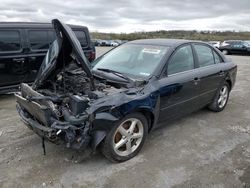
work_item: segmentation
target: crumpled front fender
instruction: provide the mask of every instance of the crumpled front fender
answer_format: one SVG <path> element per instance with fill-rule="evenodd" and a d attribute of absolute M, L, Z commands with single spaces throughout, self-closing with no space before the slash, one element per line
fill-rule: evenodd
<path fill-rule="evenodd" d="M 96 113 L 94 120 L 92 122 L 92 126 L 91 133 L 92 137 L 91 146 L 94 151 L 98 145 L 103 141 L 108 133 L 119 120 L 120 119 L 111 114 L 107 112 Z"/>

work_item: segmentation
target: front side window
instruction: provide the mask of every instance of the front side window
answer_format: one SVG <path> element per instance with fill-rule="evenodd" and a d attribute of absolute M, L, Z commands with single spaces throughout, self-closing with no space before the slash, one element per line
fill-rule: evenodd
<path fill-rule="evenodd" d="M 31 49 L 36 50 L 47 50 L 49 48 L 48 31 L 44 30 L 45 31 L 40 30 L 36 30 L 32 31 L 32 30 L 28 32 L 29 36 L 29 38 Z"/>
<path fill-rule="evenodd" d="M 206 66 L 213 65 L 214 63 L 214 59 L 212 49 L 204 45 L 201 45 L 195 44 L 194 47 L 197 53 L 197 55 L 200 67 L 204 67 Z"/>
<path fill-rule="evenodd" d="M 154 72 L 161 62 L 169 47 L 163 46 L 151 45 L 129 44 L 125 44 L 121 46 L 114 49 L 100 58 L 94 61 L 93 64 L 94 65 L 93 70 L 104 69 L 109 69 L 123 73 L 124 73 L 132 77 L 139 77 L 143 78 L 148 77 Z"/>
<path fill-rule="evenodd" d="M 20 35 L 19 31 L 9 30 L 4 30 L 0 31 L 0 52 L 16 51 L 20 50 L 21 46 L 20 41 Z"/>
<path fill-rule="evenodd" d="M 194 69 L 194 60 L 191 46 L 189 45 L 187 46 L 185 46 L 178 49 L 177 50 L 171 58 L 168 64 L 168 70 L 167 68 L 168 75 L 174 74 L 177 73 Z"/>

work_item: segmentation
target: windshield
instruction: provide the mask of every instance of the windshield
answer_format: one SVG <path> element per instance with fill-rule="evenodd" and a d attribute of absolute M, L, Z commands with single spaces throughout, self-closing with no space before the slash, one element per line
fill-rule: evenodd
<path fill-rule="evenodd" d="M 125 44 L 109 52 L 95 61 L 93 64 L 94 65 L 93 70 L 104 69 L 110 69 L 122 73 L 126 74 L 133 77 L 138 77 L 142 78 L 149 77 L 154 71 L 160 63 L 169 48 L 165 46 L 147 45 L 129 44 Z"/>

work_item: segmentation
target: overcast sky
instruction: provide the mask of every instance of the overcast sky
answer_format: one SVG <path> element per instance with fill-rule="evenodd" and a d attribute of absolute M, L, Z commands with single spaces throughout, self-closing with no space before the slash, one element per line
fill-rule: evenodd
<path fill-rule="evenodd" d="M 0 0 L 0 21 L 29 21 L 50 22 L 52 18 L 57 18 L 67 23 L 85 25 L 92 31 L 111 32 L 126 32 L 143 31 L 166 30 L 174 30 L 178 29 L 191 30 L 246 30 L 250 31 L 250 0 L 178 0 L 112 0 L 70 0 L 72 1 L 64 0 Z"/>

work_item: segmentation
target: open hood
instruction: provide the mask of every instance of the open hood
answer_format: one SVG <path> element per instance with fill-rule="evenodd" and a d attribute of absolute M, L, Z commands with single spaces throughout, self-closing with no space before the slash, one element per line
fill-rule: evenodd
<path fill-rule="evenodd" d="M 57 19 L 52 20 L 52 24 L 56 34 L 56 40 L 52 44 L 49 49 L 44 59 L 39 71 L 36 79 L 33 85 L 34 89 L 42 86 L 47 79 L 54 80 L 57 74 L 62 71 L 67 65 L 73 61 L 77 64 L 77 66 L 82 68 L 90 80 L 91 87 L 94 89 L 93 76 L 90 69 L 90 64 L 85 56 L 80 44 L 76 36 L 69 26 L 68 26 Z"/>

